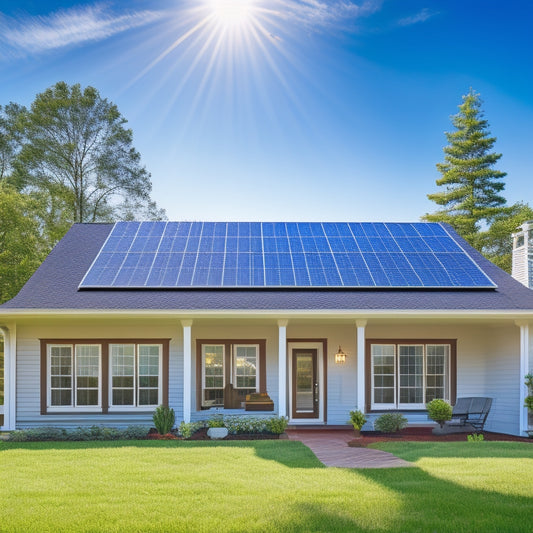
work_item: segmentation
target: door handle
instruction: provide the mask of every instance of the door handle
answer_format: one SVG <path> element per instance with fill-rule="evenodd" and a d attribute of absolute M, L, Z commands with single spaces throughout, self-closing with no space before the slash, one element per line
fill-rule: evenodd
<path fill-rule="evenodd" d="M 317 403 L 318 403 L 319 399 L 319 394 L 318 383 L 314 383 L 314 395 L 313 393 L 314 398 L 314 402 Z"/>

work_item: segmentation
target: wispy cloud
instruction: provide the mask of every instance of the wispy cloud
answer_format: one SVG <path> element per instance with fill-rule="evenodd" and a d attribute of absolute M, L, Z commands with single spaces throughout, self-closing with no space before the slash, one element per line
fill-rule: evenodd
<path fill-rule="evenodd" d="M 436 12 L 431 12 L 428 8 L 424 8 L 419 12 L 413 15 L 403 18 L 398 21 L 398 26 L 408 26 L 424 22 L 431 18 L 437 14 Z"/>
<path fill-rule="evenodd" d="M 368 16 L 380 10 L 384 0 L 362 0 L 357 2 L 348 0 L 335 0 L 331 1 L 313 0 L 277 0 L 273 2 L 265 2 L 275 8 L 271 10 L 272 14 L 276 9 L 276 15 L 283 19 L 290 20 L 309 29 L 320 30 L 335 27 L 347 27 L 358 19 L 362 17 Z"/>
<path fill-rule="evenodd" d="M 112 12 L 105 4 L 96 4 L 91 6 L 81 6 L 55 12 L 45 16 L 30 16 L 14 18 L 0 15 L 0 40 L 8 54 L 14 56 L 38 54 L 49 50 L 78 45 L 86 42 L 103 40 L 123 31 L 142 26 L 161 18 L 163 13 L 149 10 L 118 13 Z"/>

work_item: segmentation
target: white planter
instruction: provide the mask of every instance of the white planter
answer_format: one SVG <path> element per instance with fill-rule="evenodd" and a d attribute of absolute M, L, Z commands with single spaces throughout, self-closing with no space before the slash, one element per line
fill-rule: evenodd
<path fill-rule="evenodd" d="M 216 428 L 209 428 L 207 432 L 207 435 L 212 439 L 221 439 L 225 438 L 228 434 L 228 429 L 224 427 L 220 428 L 220 427 Z"/>

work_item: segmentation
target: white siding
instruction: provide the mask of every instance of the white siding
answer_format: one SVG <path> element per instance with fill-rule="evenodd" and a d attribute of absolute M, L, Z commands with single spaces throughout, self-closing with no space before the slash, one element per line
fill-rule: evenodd
<path fill-rule="evenodd" d="M 182 327 L 178 320 L 159 321 L 136 319 L 77 321 L 65 319 L 60 322 L 42 320 L 32 326 L 19 325 L 17 329 L 17 427 L 52 425 L 71 426 L 98 424 L 125 425 L 132 423 L 151 424 L 151 415 L 40 415 L 40 338 L 170 338 L 169 383 L 169 405 L 175 409 L 177 424 L 183 419 L 183 352 Z M 518 434 L 519 407 L 519 328 L 513 325 L 483 325 L 478 322 L 441 325 L 430 325 L 421 320 L 416 326 L 392 321 L 376 324 L 370 320 L 366 330 L 366 338 L 395 339 L 457 339 L 457 396 L 488 396 L 493 398 L 493 406 L 485 429 Z M 331 325 L 316 320 L 306 323 L 288 323 L 287 339 L 327 339 L 327 423 L 331 425 L 347 424 L 349 411 L 357 407 L 357 365 L 356 324 Z M 227 319 L 219 326 L 214 319 L 208 324 L 195 321 L 192 327 L 192 383 L 191 392 L 192 420 L 205 419 L 210 415 L 196 407 L 196 339 L 266 339 L 267 390 L 275 405 L 275 411 L 264 415 L 276 414 L 278 406 L 278 329 L 274 322 L 270 325 L 252 325 L 244 319 L 231 322 Z M 407 414 L 412 424 L 429 423 L 424 411 Z M 347 354 L 346 364 L 341 365 L 334 364 L 334 355 L 339 345 Z M 252 412 L 231 410 L 231 414 L 256 414 Z M 532 342 L 530 364 L 533 372 L 533 344 Z"/>
<path fill-rule="evenodd" d="M 57 426 L 69 428 L 92 425 L 101 425 L 123 427 L 132 424 L 153 425 L 151 413 L 127 414 L 90 414 L 40 415 L 40 338 L 70 339 L 81 338 L 170 338 L 169 367 L 169 403 L 176 411 L 177 421 L 182 417 L 182 400 L 179 396 L 182 391 L 181 381 L 182 371 L 181 328 L 179 324 L 168 326 L 155 326 L 149 322 L 142 322 L 125 325 L 124 320 L 112 325 L 107 322 L 94 321 L 87 325 L 66 322 L 59 326 L 57 322 L 42 322 L 35 326 L 19 326 L 17 344 L 17 389 L 16 426 L 20 428 L 50 426 Z"/>

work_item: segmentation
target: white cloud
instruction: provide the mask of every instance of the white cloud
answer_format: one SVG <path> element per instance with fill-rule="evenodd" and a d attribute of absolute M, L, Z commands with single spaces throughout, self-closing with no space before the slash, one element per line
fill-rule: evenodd
<path fill-rule="evenodd" d="M 332 1 L 312 0 L 277 0 L 277 1 L 264 3 L 275 6 L 277 10 L 276 15 L 282 18 L 291 20 L 309 28 L 317 30 L 334 27 L 343 27 L 362 17 L 370 15 L 380 10 L 384 0 L 367 0 L 356 2 L 348 0 L 336 0 Z"/>
<path fill-rule="evenodd" d="M 112 13 L 104 4 L 96 4 L 92 6 L 82 6 L 55 12 L 45 16 L 31 16 L 15 18 L 0 15 L 0 40 L 11 55 L 28 55 L 68 46 L 72 46 L 91 41 L 103 40 L 115 34 L 137 27 L 145 25 L 162 17 L 162 13 L 151 11 L 142 11 L 123 13 Z"/>
<path fill-rule="evenodd" d="M 427 21 L 437 13 L 431 12 L 428 8 L 424 8 L 419 12 L 411 16 L 403 18 L 398 21 L 398 25 L 403 26 L 408 26 Z"/>

